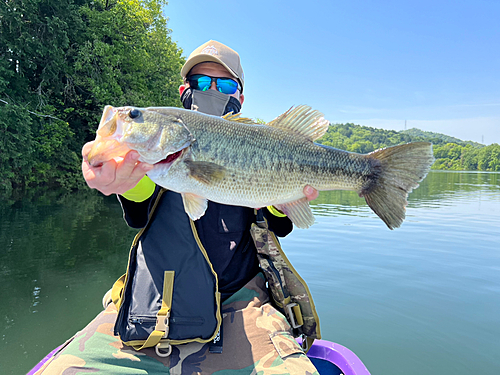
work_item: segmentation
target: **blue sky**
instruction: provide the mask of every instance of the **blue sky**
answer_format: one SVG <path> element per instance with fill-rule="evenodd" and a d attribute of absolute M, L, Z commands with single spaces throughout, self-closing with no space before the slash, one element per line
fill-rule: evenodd
<path fill-rule="evenodd" d="M 500 143 L 500 0 L 340 1 L 281 1 L 171 0 L 164 10 L 173 39 L 184 51 L 185 56 L 201 44 L 211 39 L 218 40 L 239 52 L 245 73 L 245 102 L 242 109 L 244 115 L 269 121 L 294 105 L 307 104 L 324 113 L 331 123 L 351 122 L 362 125 L 398 130 L 414 127 L 487 144 Z"/>

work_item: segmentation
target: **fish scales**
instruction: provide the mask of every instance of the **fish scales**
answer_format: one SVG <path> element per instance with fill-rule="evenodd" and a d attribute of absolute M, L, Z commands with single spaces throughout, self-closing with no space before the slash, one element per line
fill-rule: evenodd
<path fill-rule="evenodd" d="M 249 125 L 213 117 L 208 120 L 190 113 L 183 113 L 180 118 L 187 123 L 196 141 L 191 150 L 194 160 L 211 162 L 225 167 L 229 171 L 224 179 L 216 185 L 199 184 L 196 193 L 207 196 L 209 189 L 214 200 L 229 199 L 228 204 L 242 203 L 254 207 L 261 207 L 266 204 L 278 204 L 303 197 L 303 187 L 308 184 L 319 190 L 331 190 L 335 189 L 356 190 L 363 184 L 365 178 L 370 172 L 370 164 L 365 157 L 330 148 L 321 147 L 313 142 L 277 128 L 261 125 Z M 173 165 L 169 173 L 176 172 Z"/>
<path fill-rule="evenodd" d="M 309 185 L 320 191 L 329 190 L 353 190 L 363 197 L 375 213 L 392 229 L 400 226 L 405 217 L 406 197 L 426 175 L 433 161 L 432 145 L 424 141 L 382 149 L 365 155 L 345 151 L 313 143 L 325 133 L 329 124 L 321 113 L 306 106 L 292 108 L 268 124 L 256 124 L 237 115 L 228 115 L 222 118 L 177 108 L 139 108 L 129 107 L 115 108 L 107 106 L 104 112 L 94 145 L 89 156 L 89 163 L 98 164 L 129 149 L 138 150 L 141 160 L 155 165 L 148 175 L 153 181 L 166 188 L 182 194 L 186 212 L 194 221 L 204 214 L 209 200 L 227 204 L 257 208 L 272 205 L 283 211 L 297 226 L 305 228 L 314 223 L 314 217 L 303 192 L 305 186 Z"/>

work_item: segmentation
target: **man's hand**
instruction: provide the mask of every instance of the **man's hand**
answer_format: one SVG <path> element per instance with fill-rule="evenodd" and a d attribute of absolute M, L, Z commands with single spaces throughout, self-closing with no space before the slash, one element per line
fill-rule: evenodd
<path fill-rule="evenodd" d="M 83 160 L 82 163 L 82 171 L 86 182 L 90 188 L 96 189 L 105 195 L 118 194 L 122 194 L 134 187 L 154 166 L 147 163 L 138 162 L 139 154 L 135 151 L 129 151 L 121 161 L 111 160 L 98 167 L 92 167 L 88 162 L 88 154 L 92 148 L 93 142 L 89 142 L 83 146 L 82 151 Z"/>
<path fill-rule="evenodd" d="M 311 201 L 317 198 L 318 198 L 319 192 L 311 186 L 310 185 L 306 185 L 303 191 L 308 201 Z"/>

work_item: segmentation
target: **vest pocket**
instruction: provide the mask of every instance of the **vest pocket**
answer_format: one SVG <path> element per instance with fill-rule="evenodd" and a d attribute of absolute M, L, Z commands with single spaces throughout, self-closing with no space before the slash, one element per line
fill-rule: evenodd
<path fill-rule="evenodd" d="M 161 293 L 161 305 L 156 315 L 148 314 L 141 315 L 131 314 L 129 317 L 128 322 L 132 332 L 146 332 L 150 333 L 154 331 L 164 333 L 164 338 L 173 339 L 185 339 L 178 336 L 179 326 L 183 326 L 187 328 L 201 326 L 205 323 L 205 319 L 201 316 L 184 316 L 176 314 L 176 307 L 173 302 L 174 289 L 175 271 L 164 271 L 163 286 Z M 181 327 L 181 332 L 186 330 Z"/>
<path fill-rule="evenodd" d="M 204 324 L 205 319 L 201 317 L 191 317 L 175 316 L 175 311 L 173 311 L 171 315 L 170 321 L 170 325 L 174 326 L 177 325 L 188 325 L 199 326 Z M 154 327 L 156 323 L 156 316 L 131 316 L 129 319 L 129 323 L 136 326 L 142 326 L 143 329 L 147 330 L 152 327 Z"/>
<path fill-rule="evenodd" d="M 191 317 L 173 316 L 171 319 L 171 324 L 174 325 L 203 325 L 205 321 L 206 320 L 201 317 Z"/>

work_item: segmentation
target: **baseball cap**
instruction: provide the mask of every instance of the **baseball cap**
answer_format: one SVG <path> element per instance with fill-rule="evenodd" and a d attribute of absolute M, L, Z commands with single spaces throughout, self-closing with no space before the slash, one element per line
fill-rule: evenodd
<path fill-rule="evenodd" d="M 196 48 L 190 55 L 181 70 L 181 76 L 185 79 L 190 70 L 196 65 L 203 62 L 215 62 L 224 66 L 239 82 L 243 92 L 244 80 L 244 74 L 241 66 L 239 54 L 235 51 L 222 43 L 212 40 L 211 40 Z"/>

